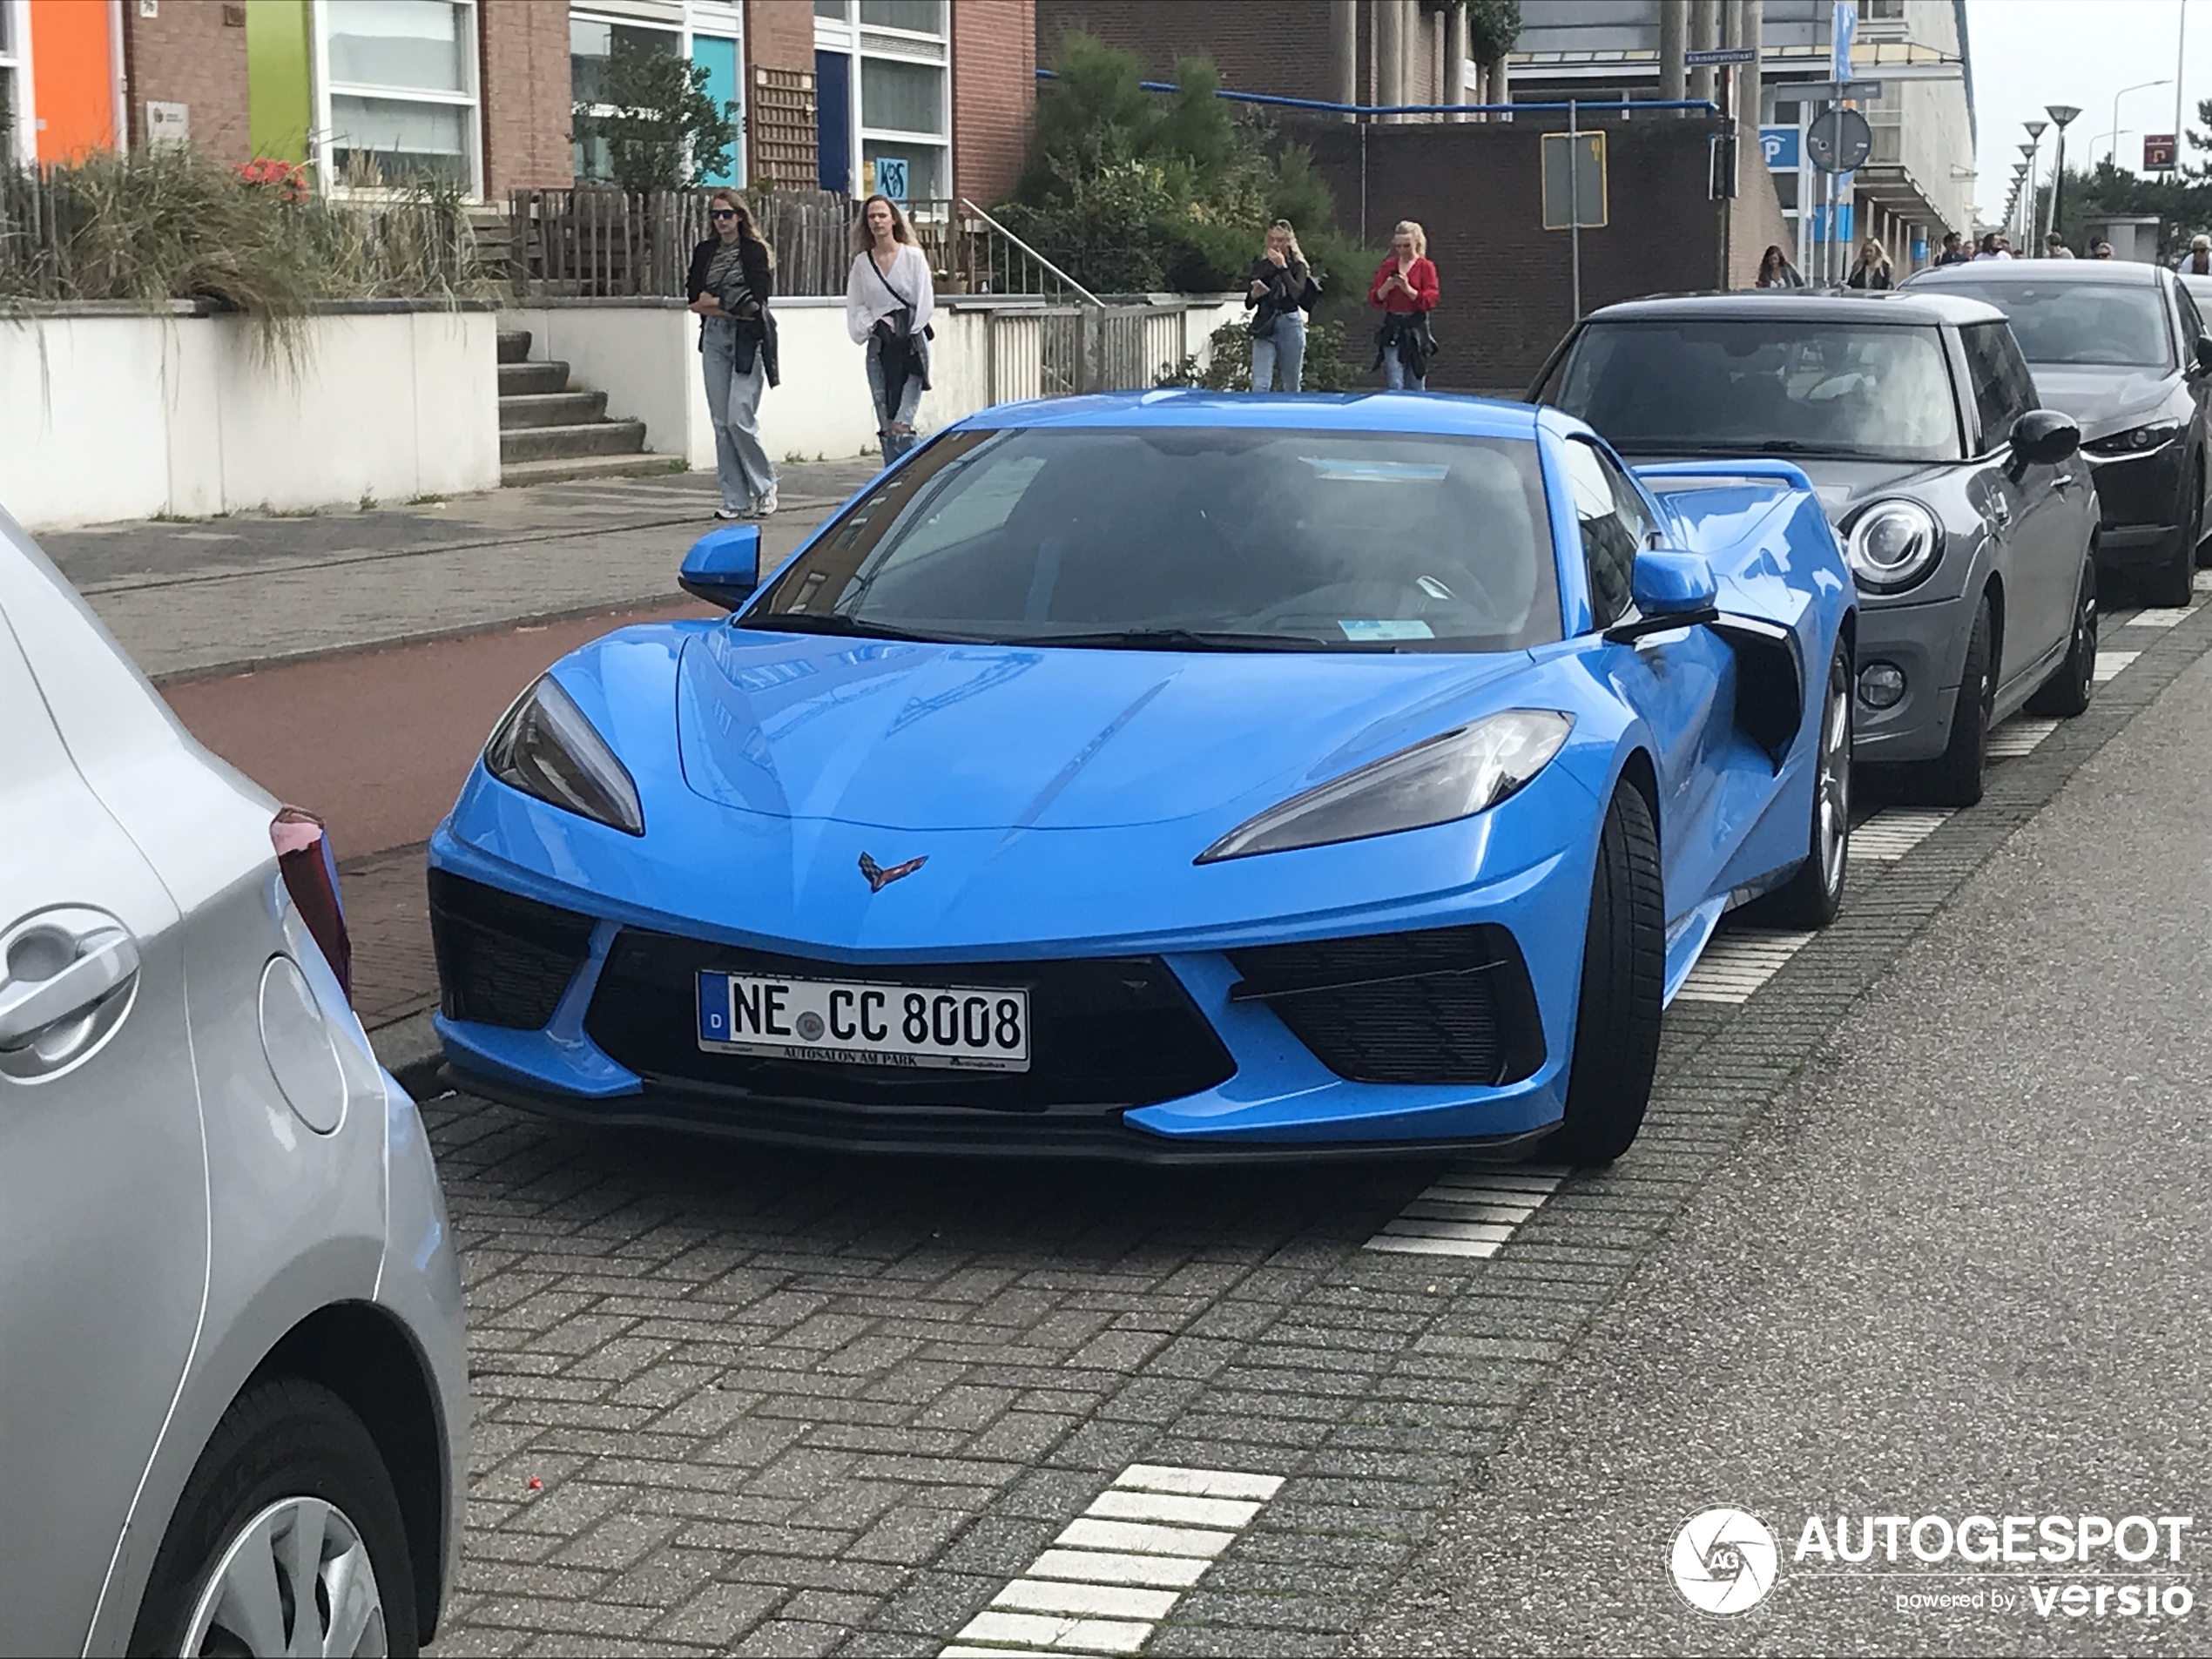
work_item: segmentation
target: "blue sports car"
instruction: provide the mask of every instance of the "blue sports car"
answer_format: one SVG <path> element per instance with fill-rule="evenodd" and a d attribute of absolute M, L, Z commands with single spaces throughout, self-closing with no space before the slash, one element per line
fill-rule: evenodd
<path fill-rule="evenodd" d="M 677 1125 L 779 1142 L 978 1153 L 1062 1153 L 1168 1162 L 1459 1148 L 1605 1163 L 1634 1140 L 1650 1088 L 1662 1013 L 1730 906 L 1751 901 L 1799 927 L 1835 914 L 1846 865 L 1854 585 L 1804 475 L 1781 462 L 1692 463 L 1632 473 L 1583 424 L 1548 408 L 1425 395 L 1263 397 L 1163 391 L 1000 407 L 942 431 L 843 507 L 762 587 L 754 526 L 716 530 L 686 557 L 683 583 L 735 614 L 621 629 L 562 659 L 503 716 L 430 850 L 429 879 L 450 1079 L 475 1094 L 603 1123 Z"/>

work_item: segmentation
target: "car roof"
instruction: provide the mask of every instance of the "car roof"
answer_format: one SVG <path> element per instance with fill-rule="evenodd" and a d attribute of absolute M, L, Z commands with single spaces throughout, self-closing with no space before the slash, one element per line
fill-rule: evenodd
<path fill-rule="evenodd" d="M 972 429 L 1173 427 L 1407 433 L 1534 440 L 1538 411 L 1524 402 L 1429 393 L 1270 394 L 1228 393 L 1188 388 L 1159 389 L 1052 398 L 990 407 L 960 423 Z"/>
<path fill-rule="evenodd" d="M 2002 313 L 1986 302 L 1965 296 L 1918 292 L 1804 289 L 1771 289 L 1656 296 L 1608 306 L 1590 314 L 1590 320 L 1636 321 L 1686 316 L 1717 319 L 1752 316 L 1767 320 L 1838 321 L 1841 307 L 1861 308 L 1844 320 L 1899 326 L 1955 325 L 2001 320 Z"/>
<path fill-rule="evenodd" d="M 1913 292 L 1926 292 L 1954 281 L 2061 281 L 2087 285 L 2157 286 L 2163 268 L 2151 264 L 2114 260 L 2056 260 L 2035 258 L 2006 260 L 1979 260 L 1917 273 L 1908 283 Z"/>

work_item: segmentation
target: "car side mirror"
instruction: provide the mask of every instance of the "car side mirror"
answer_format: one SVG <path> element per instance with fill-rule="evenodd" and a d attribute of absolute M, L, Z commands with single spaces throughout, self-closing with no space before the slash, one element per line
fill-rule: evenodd
<path fill-rule="evenodd" d="M 2195 342 L 2195 366 L 2200 372 L 2212 372 L 2212 334 L 2201 334 Z"/>
<path fill-rule="evenodd" d="M 1711 621 L 1716 617 L 1717 584 L 1710 564 L 1702 556 L 1676 550 L 1653 550 L 1637 553 L 1630 571 L 1630 590 L 1639 617 L 1607 631 L 1605 637 L 1615 643 L 1627 643 L 1647 635 Z"/>
<path fill-rule="evenodd" d="M 759 526 L 748 524 L 718 529 L 701 536 L 689 550 L 679 570 L 679 585 L 688 593 L 727 610 L 737 610 L 752 596 L 759 585 Z"/>
<path fill-rule="evenodd" d="M 2080 448 L 2080 428 L 2072 418 L 2056 410 L 2035 409 L 2020 415 L 2011 430 L 2010 441 L 2016 466 L 2029 464 L 2054 465 L 2066 461 Z"/>

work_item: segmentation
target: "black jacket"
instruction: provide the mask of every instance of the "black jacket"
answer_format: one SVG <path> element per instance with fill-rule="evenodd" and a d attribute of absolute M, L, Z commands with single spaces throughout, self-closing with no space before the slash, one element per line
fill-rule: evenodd
<path fill-rule="evenodd" d="M 761 308 L 759 318 L 732 320 L 738 335 L 740 359 L 750 358 L 749 347 L 758 347 L 764 354 L 767 385 L 779 385 L 779 356 L 776 326 L 769 303 L 774 291 L 774 273 L 765 246 L 747 238 L 740 243 L 739 263 L 747 290 Z M 687 300 L 696 300 L 704 293 L 709 267 L 722 245 L 719 236 L 710 236 L 695 247 L 686 280 Z M 701 316 L 700 337 L 703 348 L 706 317 Z"/>
<path fill-rule="evenodd" d="M 1885 265 L 1870 268 L 1861 264 L 1853 267 L 1845 283 L 1847 288 L 1866 290 L 1890 290 L 1893 286 L 1891 266 Z"/>
<path fill-rule="evenodd" d="M 1280 315 L 1300 308 L 1310 312 L 1319 295 L 1319 287 L 1305 263 L 1293 258 L 1280 268 L 1263 256 L 1254 261 L 1247 278 L 1246 308 L 1257 308 L 1259 318 L 1271 314 Z M 1267 284 L 1267 291 L 1260 296 L 1249 295 L 1249 284 L 1255 281 Z"/>

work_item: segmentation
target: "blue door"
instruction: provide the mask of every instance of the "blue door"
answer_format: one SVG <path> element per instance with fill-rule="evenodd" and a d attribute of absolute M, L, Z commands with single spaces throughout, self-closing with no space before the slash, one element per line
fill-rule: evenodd
<path fill-rule="evenodd" d="M 818 111 L 818 175 L 820 189 L 849 195 L 853 189 L 850 113 L 852 57 L 845 53 L 816 51 Z"/>

